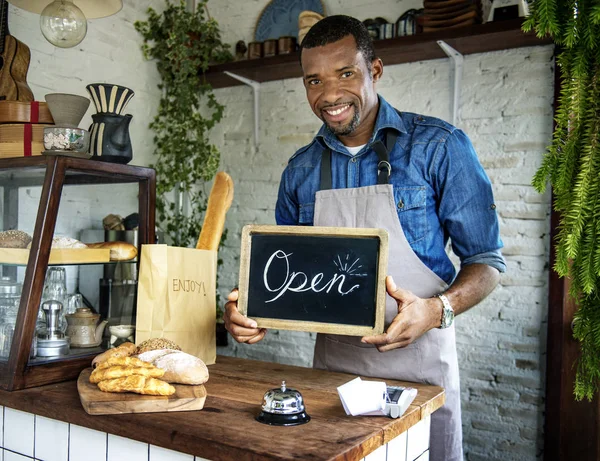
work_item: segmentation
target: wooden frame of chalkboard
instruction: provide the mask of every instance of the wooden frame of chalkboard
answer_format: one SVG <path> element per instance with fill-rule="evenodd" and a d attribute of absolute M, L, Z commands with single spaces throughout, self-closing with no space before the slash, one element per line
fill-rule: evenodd
<path fill-rule="evenodd" d="M 378 229 L 296 226 L 246 225 L 242 233 L 238 309 L 242 314 L 254 319 L 260 328 L 268 328 L 361 336 L 379 334 L 384 331 L 386 290 L 385 283 L 388 259 L 388 231 Z"/>

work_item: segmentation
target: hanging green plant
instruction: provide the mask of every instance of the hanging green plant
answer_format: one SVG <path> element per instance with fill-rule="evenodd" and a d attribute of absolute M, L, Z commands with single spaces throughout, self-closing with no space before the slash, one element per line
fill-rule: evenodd
<path fill-rule="evenodd" d="M 157 221 L 169 242 L 177 246 L 187 247 L 195 245 L 200 231 L 207 198 L 201 184 L 212 179 L 216 173 L 220 158 L 219 150 L 208 141 L 209 131 L 222 119 L 224 107 L 217 102 L 211 87 L 204 79 L 203 74 L 210 64 L 233 60 L 227 46 L 222 43 L 217 22 L 208 16 L 205 0 L 198 1 L 195 12 L 188 11 L 183 0 L 178 5 L 167 0 L 165 10 L 160 14 L 149 7 L 147 21 L 136 21 L 134 26 L 144 39 L 142 48 L 145 58 L 155 60 L 162 82 L 159 87 L 162 91 L 158 112 L 150 126 L 154 133 L 155 156 L 156 162 L 152 165 L 157 175 L 157 198 L 156 202 Z M 186 214 L 176 198 L 180 194 L 185 194 L 189 202 L 189 209 Z"/>
<path fill-rule="evenodd" d="M 560 214 L 559 230 L 556 242 L 556 262 L 554 268 L 559 275 L 572 279 L 570 294 L 577 304 L 574 325 L 574 337 L 580 341 L 582 355 L 578 363 L 574 393 L 577 399 L 592 399 L 600 384 L 600 14 L 600 4 L 595 1 L 551 0 L 534 0 L 530 6 L 531 14 L 522 27 L 526 31 L 534 30 L 539 37 L 551 36 L 558 47 L 559 53 L 556 60 L 561 72 L 561 87 L 552 142 L 540 168 L 534 177 L 533 184 L 538 191 L 543 192 L 549 179 L 554 195 L 554 207 Z"/>

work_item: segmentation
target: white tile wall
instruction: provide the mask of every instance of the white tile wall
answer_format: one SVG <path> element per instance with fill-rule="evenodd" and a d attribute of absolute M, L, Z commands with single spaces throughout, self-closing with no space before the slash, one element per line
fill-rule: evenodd
<path fill-rule="evenodd" d="M 408 430 L 393 439 L 387 444 L 388 449 L 387 452 L 388 459 L 391 461 L 406 461 L 407 451 L 407 438 Z"/>
<path fill-rule="evenodd" d="M 429 450 L 427 450 L 418 458 L 414 461 L 429 461 Z"/>
<path fill-rule="evenodd" d="M 152 445 L 150 445 L 149 457 L 149 461 L 194 461 L 194 456 L 174 451 Z M 198 460 L 200 458 L 195 458 Z"/>
<path fill-rule="evenodd" d="M 108 436 L 107 461 L 148 461 L 148 456 L 149 448 L 148 444 L 110 434 Z"/>
<path fill-rule="evenodd" d="M 102 432 L 71 424 L 69 438 L 69 461 L 106 461 L 107 441 L 108 435 Z"/>
<path fill-rule="evenodd" d="M 30 461 L 33 459 L 17 453 L 12 452 L 8 450 L 4 450 L 4 460 L 7 461 Z"/>
<path fill-rule="evenodd" d="M 181 453 L 114 435 L 0 406 L 0 461 L 185 461 L 211 461 L 205 458 Z M 430 418 L 427 418 L 382 447 L 365 457 L 362 461 L 428 461 L 428 450 Z M 417 439 L 412 442 L 411 437 Z"/>
<path fill-rule="evenodd" d="M 430 417 L 427 417 L 407 430 L 407 460 L 411 461 L 416 459 L 429 448 L 430 426 Z"/>
<path fill-rule="evenodd" d="M 4 448 L 30 457 L 34 457 L 34 415 L 9 408 L 5 408 L 4 417 L 5 426 L 4 429 Z"/>
<path fill-rule="evenodd" d="M 382 445 L 384 446 L 381 446 L 373 452 L 365 457 L 363 461 L 387 461 L 387 445 Z"/>
<path fill-rule="evenodd" d="M 64 422 L 51 419 L 39 416 L 35 416 L 35 458 L 45 461 L 68 461 L 69 455 L 68 445 L 69 443 L 69 424 Z"/>

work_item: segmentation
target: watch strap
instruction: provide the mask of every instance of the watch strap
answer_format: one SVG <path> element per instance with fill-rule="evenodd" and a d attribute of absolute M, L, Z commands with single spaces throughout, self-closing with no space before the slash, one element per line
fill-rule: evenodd
<path fill-rule="evenodd" d="M 454 315 L 454 311 L 447 297 L 443 294 L 436 295 L 442 302 L 443 306 L 442 313 L 441 324 L 439 328 L 446 328 L 452 325 Z"/>

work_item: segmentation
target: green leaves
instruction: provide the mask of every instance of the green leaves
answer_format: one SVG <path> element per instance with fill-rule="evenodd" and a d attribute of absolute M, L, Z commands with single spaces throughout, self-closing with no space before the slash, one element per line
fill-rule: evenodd
<path fill-rule="evenodd" d="M 553 190 L 555 210 L 561 214 L 556 243 L 556 260 L 554 269 L 561 276 L 571 278 L 570 294 L 578 306 L 574 326 L 574 337 L 580 341 L 582 355 L 577 365 L 575 391 L 576 399 L 593 398 L 600 384 L 600 141 L 600 3 L 590 0 L 535 0 L 532 4 L 531 15 L 524 24 L 525 31 L 534 29 L 539 36 L 550 35 L 562 49 L 556 60 L 561 72 L 561 89 L 555 117 L 556 123 L 552 143 L 532 182 L 536 189 L 542 193 L 549 179 Z"/>
<path fill-rule="evenodd" d="M 183 0 L 176 4 L 167 0 L 165 10 L 160 14 L 149 7 L 147 21 L 136 21 L 134 25 L 143 38 L 142 52 L 146 58 L 155 61 L 161 78 L 160 88 L 162 93 L 157 114 L 149 126 L 155 133 L 154 141 L 156 162 L 153 166 L 157 174 L 157 220 L 172 243 L 177 246 L 191 246 L 195 244 L 200 231 L 207 198 L 200 186 L 214 177 L 219 166 L 220 154 L 216 147 L 208 142 L 209 131 L 222 119 L 224 107 L 218 103 L 210 85 L 206 84 L 202 74 L 213 63 L 225 62 L 232 59 L 227 46 L 222 43 L 217 22 L 205 15 L 206 0 L 198 1 L 196 12 L 188 12 Z M 173 202 L 169 200 L 176 188 L 188 194 L 191 211 L 186 215 L 180 212 Z"/>

